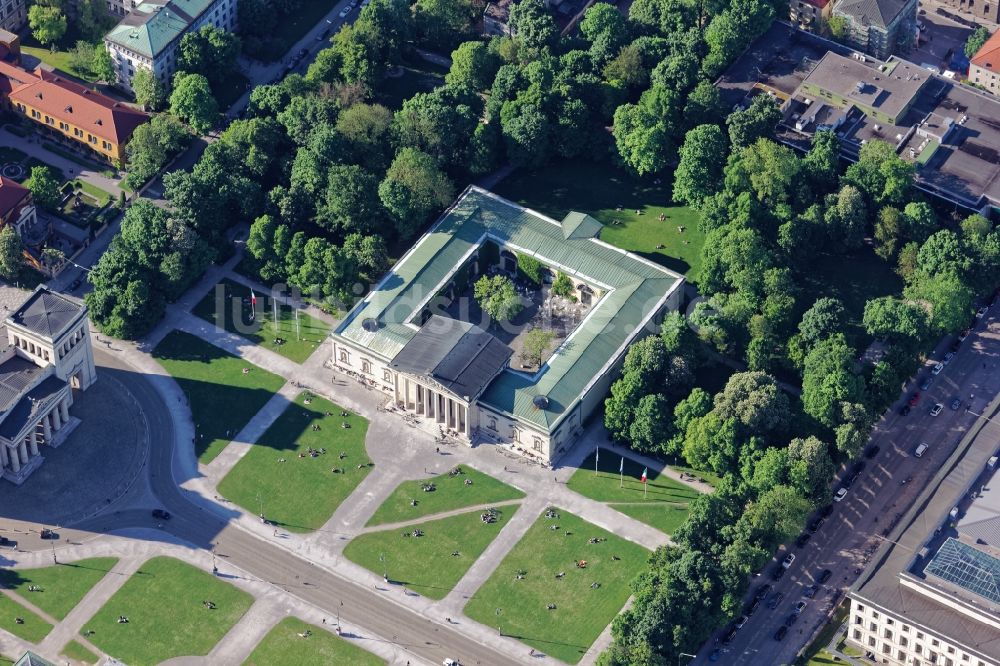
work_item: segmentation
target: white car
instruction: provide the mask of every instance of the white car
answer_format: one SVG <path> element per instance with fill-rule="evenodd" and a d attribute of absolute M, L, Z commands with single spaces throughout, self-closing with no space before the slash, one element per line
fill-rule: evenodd
<path fill-rule="evenodd" d="M 982 319 L 988 311 L 989 307 L 987 306 L 983 306 L 977 310 L 976 317 L 978 319 Z"/>
<path fill-rule="evenodd" d="M 346 18 L 346 17 L 350 12 L 352 7 L 348 6 L 341 11 L 339 15 L 341 19 Z"/>
<path fill-rule="evenodd" d="M 790 553 L 782 560 L 782 567 L 785 569 L 791 568 L 790 567 L 796 558 L 794 553 Z"/>
<path fill-rule="evenodd" d="M 940 414 L 944 407 L 942 403 L 936 403 L 930 411 L 930 416 L 935 417 Z"/>
<path fill-rule="evenodd" d="M 946 365 L 954 358 L 955 354 L 954 352 L 948 352 L 944 357 L 942 362 Z"/>
<path fill-rule="evenodd" d="M 833 502 L 839 502 L 843 501 L 848 493 L 847 488 L 843 487 L 838 489 L 833 498 Z"/>
<path fill-rule="evenodd" d="M 944 364 L 939 362 L 933 367 L 932 371 L 931 371 L 933 375 L 937 375 L 941 373 L 942 372 L 944 368 Z"/>
<path fill-rule="evenodd" d="M 929 447 L 927 443 L 921 443 L 916 449 L 914 454 L 916 458 L 921 458 Z"/>

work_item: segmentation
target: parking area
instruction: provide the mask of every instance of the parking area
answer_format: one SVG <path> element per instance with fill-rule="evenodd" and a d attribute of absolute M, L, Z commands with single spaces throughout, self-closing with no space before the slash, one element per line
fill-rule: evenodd
<path fill-rule="evenodd" d="M 963 56 L 964 44 L 973 29 L 947 17 L 943 12 L 954 13 L 954 9 L 950 9 L 925 1 L 920 4 L 918 20 L 923 27 L 920 32 L 920 45 L 913 53 L 909 54 L 909 59 L 917 64 L 924 65 L 933 65 L 943 71 L 953 68 L 952 58 L 956 55 Z M 968 71 L 957 72 L 964 76 Z"/>

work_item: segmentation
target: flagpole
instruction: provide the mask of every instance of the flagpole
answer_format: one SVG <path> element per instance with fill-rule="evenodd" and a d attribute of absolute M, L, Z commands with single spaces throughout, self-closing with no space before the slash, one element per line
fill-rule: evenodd
<path fill-rule="evenodd" d="M 598 471 L 599 451 L 599 447 L 595 447 L 595 476 L 598 475 Z"/>
<path fill-rule="evenodd" d="M 300 340 L 300 334 L 299 313 L 298 308 L 294 308 L 296 331 L 297 340 Z"/>
<path fill-rule="evenodd" d="M 623 488 L 623 471 L 624 457 L 622 457 L 622 460 L 620 466 L 620 489 Z"/>
<path fill-rule="evenodd" d="M 272 293 L 272 299 L 274 315 L 274 328 L 275 334 L 277 337 L 279 331 L 278 326 L 278 303 L 277 299 Z"/>

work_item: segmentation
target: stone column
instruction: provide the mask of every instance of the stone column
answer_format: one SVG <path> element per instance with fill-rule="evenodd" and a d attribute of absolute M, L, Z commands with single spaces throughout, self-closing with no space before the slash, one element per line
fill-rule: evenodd
<path fill-rule="evenodd" d="M 43 428 L 43 433 L 45 444 L 51 445 L 52 439 L 52 431 L 50 423 L 49 417 L 46 413 L 46 415 L 42 417 L 41 421 Z"/>
<path fill-rule="evenodd" d="M 436 414 L 436 394 L 431 389 L 425 389 L 425 399 L 427 403 L 426 417 L 433 418 Z"/>
<path fill-rule="evenodd" d="M 31 432 L 28 439 L 29 441 L 29 450 L 32 456 L 38 456 L 37 431 L 37 425 Z"/>
<path fill-rule="evenodd" d="M 61 424 L 57 408 L 49 411 L 49 416 L 52 422 L 52 431 L 56 432 L 61 429 Z"/>
<path fill-rule="evenodd" d="M 27 445 L 25 440 L 21 440 L 19 444 L 18 449 L 20 456 L 20 462 L 25 465 L 30 459 L 28 454 Z"/>
<path fill-rule="evenodd" d="M 12 471 L 16 474 L 20 471 L 21 466 L 19 457 L 18 453 L 16 449 L 8 449 L 7 452 L 9 454 Z"/>
<path fill-rule="evenodd" d="M 59 404 L 59 411 L 62 422 L 65 424 L 69 422 L 68 401 L 65 397 Z"/>
<path fill-rule="evenodd" d="M 6 445 L 0 444 L 0 472 L 4 469 L 9 465 L 8 454 L 8 449 Z"/>

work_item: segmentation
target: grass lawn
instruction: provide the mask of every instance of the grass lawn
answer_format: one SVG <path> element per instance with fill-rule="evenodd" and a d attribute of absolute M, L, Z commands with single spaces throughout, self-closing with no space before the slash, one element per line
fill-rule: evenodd
<path fill-rule="evenodd" d="M 260 513 L 262 504 L 264 516 L 291 531 L 304 532 L 321 528 L 340 504 L 371 471 L 364 443 L 368 422 L 362 417 L 352 414 L 346 417 L 339 416 L 343 408 L 319 397 L 303 393 L 291 404 L 226 476 L 218 486 L 220 494 L 254 514 Z M 317 450 L 325 447 L 327 452 L 314 458 L 308 454 L 309 448 Z M 351 427 L 346 429 L 341 426 L 346 421 Z M 339 468 L 343 472 L 333 473 L 332 468 Z"/>
<path fill-rule="evenodd" d="M 626 541 L 575 516 L 555 509 L 558 518 L 540 517 L 463 609 L 467 616 L 488 626 L 500 626 L 504 635 L 516 638 L 536 649 L 568 663 L 577 663 L 604 629 L 620 611 L 631 593 L 630 581 L 646 567 L 649 551 L 633 543 Z M 607 540 L 596 544 L 587 543 L 592 537 Z M 576 561 L 586 560 L 586 568 L 577 568 Z M 517 580 L 518 571 L 525 571 L 523 580 Z M 548 604 L 553 604 L 557 607 L 549 611 Z"/>
<path fill-rule="evenodd" d="M 73 64 L 71 55 L 68 50 L 61 49 L 51 50 L 47 47 L 35 46 L 26 46 L 22 44 L 21 49 L 22 53 L 32 56 L 53 67 L 88 82 L 93 83 L 97 81 L 95 74 L 88 69 L 84 70 L 77 69 Z M 76 43 L 63 40 L 69 45 Z"/>
<path fill-rule="evenodd" d="M 295 617 L 288 617 L 276 625 L 261 641 L 243 664 L 247 666 L 269 666 L 282 663 L 293 663 L 300 666 L 320 666 L 328 664 L 350 664 L 354 666 L 375 666 L 387 663 L 377 656 L 358 647 L 322 628 L 307 623 Z M 313 633 L 304 641 L 299 635 L 307 630 Z"/>
<path fill-rule="evenodd" d="M 170 557 L 156 557 L 147 561 L 84 626 L 82 630 L 95 632 L 90 636 L 91 642 L 107 654 L 134 666 L 150 665 L 183 655 L 206 655 L 253 604 L 252 596 L 206 572 Z M 203 605 L 204 600 L 211 600 L 216 607 L 210 610 Z M 118 619 L 122 614 L 128 618 L 129 623 L 119 624 Z"/>
<path fill-rule="evenodd" d="M 499 183 L 494 191 L 500 195 L 558 220 L 573 210 L 589 214 L 606 225 L 599 236 L 604 241 L 657 262 L 671 270 L 684 274 L 693 282 L 697 283 L 701 248 L 705 237 L 698 229 L 698 214 L 687 207 L 673 204 L 668 184 L 655 185 L 652 180 L 635 178 L 612 164 L 578 160 L 556 163 L 536 172 L 520 170 Z M 664 222 L 658 219 L 660 214 L 666 214 Z M 685 227 L 684 233 L 678 232 L 678 227 Z M 642 210 L 642 215 L 636 215 L 635 210 Z"/>
<path fill-rule="evenodd" d="M 378 101 L 392 110 L 397 110 L 401 108 L 404 101 L 418 93 L 431 91 L 445 83 L 444 77 L 448 70 L 420 58 L 405 60 L 401 66 L 402 76 L 392 77 L 388 76 L 384 78 L 378 86 L 376 94 Z"/>
<path fill-rule="evenodd" d="M 98 663 L 99 657 L 87 648 L 75 640 L 71 640 L 63 647 L 62 654 L 74 660 L 90 664 Z"/>
<path fill-rule="evenodd" d="M 294 311 L 291 307 L 279 305 L 278 310 L 279 317 L 278 332 L 274 328 L 273 304 L 266 294 L 257 294 L 256 316 L 251 320 L 250 288 L 226 278 L 216 285 L 192 310 L 193 314 L 232 333 L 240 335 L 265 348 L 301 364 L 325 341 L 330 329 L 328 325 L 300 311 L 297 336 Z M 281 344 L 274 344 L 277 337 L 286 341 Z M 240 312 L 238 321 L 235 312 L 237 307 Z"/>
<path fill-rule="evenodd" d="M 53 627 L 40 617 L 2 593 L 0 593 L 0 629 L 4 630 L 31 643 L 38 643 L 46 637 Z M 17 624 L 16 617 L 24 620 L 23 624 Z"/>
<path fill-rule="evenodd" d="M 270 36 L 272 49 L 263 60 L 273 62 L 280 60 L 291 47 L 295 44 L 327 14 L 337 5 L 336 0 L 311 0 L 301 4 L 300 8 L 288 15 L 281 16 L 277 22 L 277 26 Z M 335 32 L 331 28 L 331 35 Z"/>
<path fill-rule="evenodd" d="M 688 502 L 699 495 L 698 491 L 661 474 L 648 470 L 649 475 L 645 495 L 643 485 L 640 480 L 644 466 L 630 458 L 625 457 L 623 477 L 619 473 L 622 457 L 606 449 L 605 454 L 599 457 L 599 472 L 594 474 L 594 455 L 590 454 L 579 469 L 573 474 L 568 483 L 569 488 L 594 500 L 612 503 L 612 507 L 638 520 L 670 534 L 687 518 Z"/>
<path fill-rule="evenodd" d="M 432 599 L 440 599 L 446 596 L 492 541 L 517 509 L 517 506 L 497 507 L 498 519 L 495 523 L 483 523 L 480 510 L 418 524 L 405 528 L 365 533 L 352 540 L 344 550 L 344 556 L 379 575 L 387 573 L 390 581 Z M 415 529 L 423 530 L 424 537 L 403 536 Z M 384 563 L 379 559 L 384 555 Z"/>
<path fill-rule="evenodd" d="M 46 613 L 60 620 L 64 619 L 86 594 L 95 585 L 115 566 L 119 559 L 112 557 L 86 559 L 67 564 L 63 564 L 37 569 L 0 569 L 0 585 L 13 590 Z M 31 592 L 27 589 L 32 585 L 40 587 L 42 592 Z"/>
<path fill-rule="evenodd" d="M 838 663 L 842 663 L 839 659 L 835 659 L 826 649 L 839 631 L 846 620 L 849 612 L 849 604 L 843 601 L 835 611 L 832 618 L 817 635 L 815 639 L 800 654 L 801 656 L 794 662 L 799 666 L 817 666 Z"/>
<path fill-rule="evenodd" d="M 861 350 L 871 342 L 871 337 L 865 332 L 862 321 L 865 302 L 873 298 L 900 294 L 903 288 L 903 280 L 893 271 L 893 266 L 877 256 L 871 248 L 866 247 L 847 258 L 841 255 L 824 255 L 815 260 L 803 280 L 803 293 L 800 299 L 804 308 L 810 307 L 815 300 L 822 297 L 835 297 L 843 302 L 848 318 L 846 333 L 849 340 Z"/>
<path fill-rule="evenodd" d="M 88 182 L 76 179 L 69 182 L 72 187 L 80 190 L 94 198 L 101 206 L 110 202 L 113 198 L 111 194 L 95 186 Z"/>
<path fill-rule="evenodd" d="M 195 336 L 179 331 L 172 331 L 159 344 L 153 352 L 154 356 L 182 388 L 190 405 L 197 433 L 195 449 L 200 461 L 205 464 L 210 463 L 284 383 L 284 379 L 254 366 Z M 245 375 L 242 369 L 250 369 Z"/>
<path fill-rule="evenodd" d="M 447 473 L 424 480 L 407 481 L 399 485 L 378 509 L 368 522 L 367 526 L 399 522 L 471 506 L 524 498 L 524 493 L 496 479 L 469 466 L 461 466 L 462 474 L 451 475 Z M 422 485 L 426 483 L 433 483 L 437 489 L 432 492 L 423 492 Z M 417 500 L 417 506 L 411 506 L 411 499 Z M 471 480 L 473 485 L 466 485 L 465 480 Z"/>

